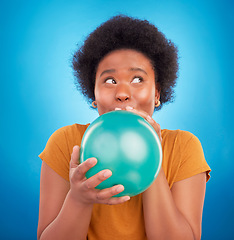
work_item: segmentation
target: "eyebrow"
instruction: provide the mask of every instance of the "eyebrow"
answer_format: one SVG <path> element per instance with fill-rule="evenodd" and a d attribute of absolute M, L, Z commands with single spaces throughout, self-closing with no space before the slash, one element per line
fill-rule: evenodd
<path fill-rule="evenodd" d="M 104 70 L 100 75 L 100 78 L 103 74 L 108 73 L 116 72 L 116 70 L 114 69 L 106 69 L 108 70 Z"/>
<path fill-rule="evenodd" d="M 141 68 L 137 68 L 139 67 L 135 68 L 131 68 L 128 70 L 133 71 L 140 71 L 146 74 L 147 75 L 148 75 L 146 71 Z"/>
<path fill-rule="evenodd" d="M 141 68 L 137 68 L 139 67 L 135 68 L 129 68 L 129 71 L 140 71 L 146 74 L 147 75 L 148 75 L 146 71 Z M 112 73 L 117 71 L 114 69 L 106 69 L 108 70 L 104 70 L 100 75 L 100 77 L 106 73 Z"/>

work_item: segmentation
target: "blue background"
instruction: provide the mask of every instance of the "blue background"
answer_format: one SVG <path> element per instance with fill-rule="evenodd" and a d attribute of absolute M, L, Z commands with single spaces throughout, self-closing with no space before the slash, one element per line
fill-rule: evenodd
<path fill-rule="evenodd" d="M 233 70 L 233 32 L 234 26 L 233 1 L 204 1 L 200 0 L 192 1 L 181 0 L 161 1 L 157 0 L 151 1 L 128 0 L 108 1 L 101 0 L 53 1 L 12 1 L 0 2 L 0 74 L 1 80 L 0 109 L 0 134 L 1 172 L 0 239 L 36 239 L 36 233 L 38 216 L 40 171 L 41 161 L 37 156 L 43 149 L 49 137 L 56 129 L 69 124 L 91 122 L 98 116 L 96 112 L 90 108 L 84 99 L 74 86 L 71 66 L 71 57 L 76 48 L 95 27 L 112 16 L 121 13 L 128 14 L 134 17 L 145 18 L 156 25 L 170 39 L 178 46 L 180 59 L 180 72 L 176 92 L 175 102 L 165 106 L 162 110 L 154 114 L 154 119 L 160 124 L 162 128 L 187 130 L 195 134 L 201 141 L 207 161 L 212 168 L 211 179 L 208 183 L 204 208 L 203 225 L 203 239 L 233 239 L 234 227 L 234 207 L 233 180 L 232 175 L 234 166 L 233 159 L 234 155 L 233 136 L 233 91 L 234 87 Z"/>

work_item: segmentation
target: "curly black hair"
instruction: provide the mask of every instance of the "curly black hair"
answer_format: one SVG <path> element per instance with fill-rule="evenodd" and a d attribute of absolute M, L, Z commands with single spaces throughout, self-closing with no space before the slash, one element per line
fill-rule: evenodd
<path fill-rule="evenodd" d="M 161 109 L 162 105 L 168 102 L 172 102 L 173 100 L 174 89 L 176 83 L 178 68 L 178 58 L 176 46 L 169 40 L 152 24 L 146 20 L 142 20 L 124 15 L 117 15 L 102 24 L 91 33 L 86 39 L 81 47 L 74 53 L 72 64 L 77 88 L 87 97 L 89 102 L 95 101 L 94 91 L 96 70 L 100 61 L 102 60 L 105 55 L 114 50 L 121 49 L 132 49 L 142 53 L 150 59 L 155 72 L 155 82 L 160 84 L 160 99 L 161 105 L 156 110 Z"/>

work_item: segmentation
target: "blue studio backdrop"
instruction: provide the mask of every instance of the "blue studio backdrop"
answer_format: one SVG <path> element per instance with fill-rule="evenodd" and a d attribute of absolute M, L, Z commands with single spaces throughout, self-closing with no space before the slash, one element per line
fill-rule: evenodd
<path fill-rule="evenodd" d="M 41 160 L 37 156 L 43 150 L 48 139 L 55 130 L 63 126 L 75 123 L 87 123 L 93 121 L 98 115 L 96 111 L 91 109 L 82 96 L 75 88 L 71 65 L 72 54 L 90 32 L 94 30 L 98 25 L 112 16 L 121 13 L 148 20 L 157 26 L 170 39 L 179 47 L 180 68 L 175 101 L 167 105 L 153 116 L 162 128 L 187 130 L 196 135 L 201 141 L 207 162 L 212 169 L 211 178 L 207 185 L 207 190 L 204 208 L 202 239 L 233 239 L 234 231 L 234 208 L 233 179 L 232 175 L 234 166 L 233 127 L 233 57 L 233 36 L 234 22 L 233 5 L 232 1 L 180 0 L 153 0 L 149 1 L 131 0 L 106 1 L 102 0 L 90 1 L 73 0 L 9 1 L 2 0 L 0 4 L 0 76 L 1 80 L 0 109 L 0 136 L 1 170 L 0 239 L 36 239 L 39 201 L 39 189 Z"/>

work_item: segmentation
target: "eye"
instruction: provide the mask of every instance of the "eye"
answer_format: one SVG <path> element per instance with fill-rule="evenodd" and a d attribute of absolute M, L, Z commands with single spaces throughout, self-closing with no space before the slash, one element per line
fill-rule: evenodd
<path fill-rule="evenodd" d="M 141 77 L 134 77 L 132 81 L 132 83 L 141 83 L 143 80 L 143 78 Z"/>
<path fill-rule="evenodd" d="M 116 82 L 113 78 L 109 78 L 105 80 L 105 83 L 112 84 L 116 84 Z"/>

